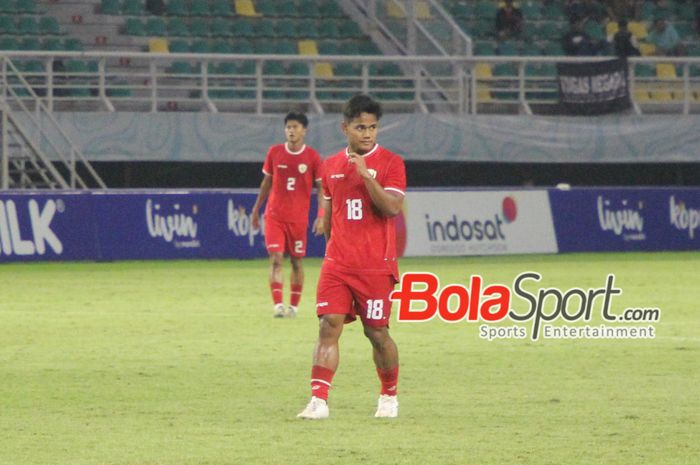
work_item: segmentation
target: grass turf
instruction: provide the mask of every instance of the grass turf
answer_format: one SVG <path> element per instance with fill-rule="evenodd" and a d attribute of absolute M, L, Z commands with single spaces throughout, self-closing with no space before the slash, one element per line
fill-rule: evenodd
<path fill-rule="evenodd" d="M 627 254 L 403 259 L 401 271 L 432 271 L 446 283 L 465 283 L 471 273 L 481 274 L 487 282 L 511 282 L 520 271 L 535 270 L 543 275 L 542 287 L 601 287 L 608 272 L 617 273 L 616 285 L 625 292 L 613 302 L 613 311 L 629 306 L 660 307 L 661 316 L 655 340 L 504 340 L 489 342 L 479 338 L 477 323 L 447 324 L 437 319 L 420 324 L 391 323 L 401 356 L 400 419 L 385 421 L 372 418 L 379 389 L 369 347 L 358 323 L 347 326 L 341 341 L 341 364 L 331 392 L 331 419 L 321 422 L 299 421 L 294 416 L 307 403 L 311 354 L 317 331 L 313 298 L 320 262 L 309 258 L 305 263 L 307 285 L 297 320 L 272 320 L 265 260 L 35 264 L 0 265 L 0 464 L 184 464 L 470 464 L 489 465 L 694 464 L 700 455 L 699 382 L 700 317 L 697 309 L 700 256 L 696 253 Z"/>

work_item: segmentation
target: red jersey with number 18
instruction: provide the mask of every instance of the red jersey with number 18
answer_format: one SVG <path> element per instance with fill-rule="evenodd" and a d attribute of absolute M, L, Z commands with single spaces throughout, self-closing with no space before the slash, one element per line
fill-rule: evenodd
<path fill-rule="evenodd" d="M 371 198 L 362 178 L 357 172 L 356 166 L 348 161 L 347 148 L 324 161 L 322 184 L 325 198 L 331 201 L 332 210 L 331 235 L 326 250 L 326 261 L 323 266 L 330 266 L 341 271 L 369 274 L 391 274 L 398 280 L 395 220 L 381 214 L 373 204 Z M 405 166 L 401 157 L 376 144 L 373 149 L 363 156 L 368 170 L 383 188 L 405 196 L 406 183 Z"/>
<path fill-rule="evenodd" d="M 265 215 L 282 222 L 303 223 L 308 223 L 310 199 L 315 180 L 320 180 L 322 162 L 318 153 L 313 149 L 305 145 L 297 152 L 289 151 L 286 143 L 272 146 L 267 153 L 262 172 L 272 176 L 272 186 L 265 210 Z"/>

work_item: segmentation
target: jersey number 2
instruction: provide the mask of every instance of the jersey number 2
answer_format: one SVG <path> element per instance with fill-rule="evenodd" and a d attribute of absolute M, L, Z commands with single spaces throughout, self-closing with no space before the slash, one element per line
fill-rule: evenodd
<path fill-rule="evenodd" d="M 292 191 L 295 190 L 295 183 L 296 179 L 292 177 L 289 177 L 287 181 L 287 189 L 288 191 Z"/>

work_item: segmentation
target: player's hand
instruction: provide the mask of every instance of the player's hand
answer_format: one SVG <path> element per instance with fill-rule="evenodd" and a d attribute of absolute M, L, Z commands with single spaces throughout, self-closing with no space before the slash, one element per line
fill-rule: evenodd
<path fill-rule="evenodd" d="M 256 209 L 251 212 L 251 222 L 253 230 L 259 230 L 260 228 L 260 220 L 259 213 Z"/>
<path fill-rule="evenodd" d="M 312 228 L 313 232 L 315 236 L 319 236 L 324 234 L 323 220 L 324 219 L 319 217 L 314 220 L 314 222 Z"/>
<path fill-rule="evenodd" d="M 365 159 L 361 156 L 351 151 L 348 155 L 348 162 L 355 165 L 357 172 L 361 177 L 366 178 L 372 178 L 366 166 Z"/>

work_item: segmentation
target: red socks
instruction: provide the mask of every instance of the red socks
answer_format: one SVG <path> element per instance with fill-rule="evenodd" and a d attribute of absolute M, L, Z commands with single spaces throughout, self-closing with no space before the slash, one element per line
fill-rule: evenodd
<path fill-rule="evenodd" d="M 283 299 L 283 284 L 280 282 L 271 282 L 270 287 L 272 298 L 275 305 L 282 303 Z"/>
<path fill-rule="evenodd" d="M 317 365 L 312 366 L 311 381 L 311 395 L 324 400 L 328 400 L 328 392 L 331 386 L 332 380 L 335 372 L 327 368 Z"/>
<path fill-rule="evenodd" d="M 290 305 L 296 307 L 298 307 L 300 301 L 302 289 L 302 285 L 296 284 L 291 284 L 290 301 Z"/>
<path fill-rule="evenodd" d="M 380 379 L 381 383 L 381 395 L 393 396 L 397 395 L 397 388 L 399 368 L 397 365 L 396 367 L 388 369 L 383 369 L 377 368 L 377 373 Z"/>

